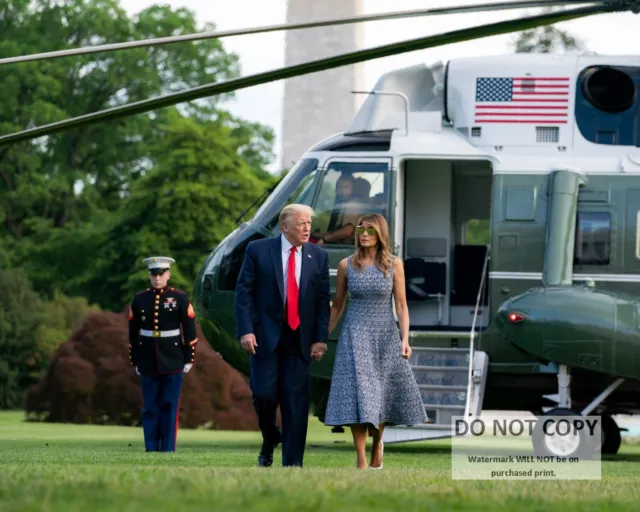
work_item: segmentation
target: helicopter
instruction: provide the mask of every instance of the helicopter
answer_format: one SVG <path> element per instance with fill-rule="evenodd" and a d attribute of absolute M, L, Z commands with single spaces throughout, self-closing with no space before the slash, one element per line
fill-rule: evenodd
<path fill-rule="evenodd" d="M 234 291 L 246 247 L 253 240 L 279 235 L 278 213 L 288 203 L 305 203 L 315 210 L 312 239 L 329 253 L 332 294 L 335 289 L 338 262 L 354 252 L 353 227 L 360 214 L 378 212 L 387 218 L 395 254 L 404 260 L 413 352 L 410 362 L 431 422 L 413 427 L 387 427 L 383 440 L 388 443 L 451 437 L 453 417 L 478 417 L 483 410 L 528 411 L 539 417 L 595 415 L 602 417 L 602 453 L 617 454 L 621 443 L 620 429 L 612 416 L 640 412 L 640 368 L 634 357 L 640 345 L 640 201 L 640 140 L 637 127 L 640 58 L 581 55 L 522 54 L 458 59 L 429 66 L 420 64 L 384 74 L 368 96 L 348 127 L 311 147 L 277 185 L 266 192 L 253 218 L 242 223 L 213 249 L 196 277 L 194 299 L 203 331 L 214 347 L 234 367 L 248 375 L 248 359 L 235 338 Z M 640 12 L 640 1 L 559 1 L 548 0 L 484 4 L 372 15 L 234 31 L 169 37 L 0 59 L 3 64 L 190 40 L 396 18 L 530 7 L 572 6 L 567 9 L 367 49 L 174 93 L 2 136 L 0 146 L 32 139 L 82 125 L 103 122 L 211 95 L 376 58 L 617 11 Z M 312 368 L 314 415 L 324 418 L 340 324 L 330 336 L 328 354 Z"/>

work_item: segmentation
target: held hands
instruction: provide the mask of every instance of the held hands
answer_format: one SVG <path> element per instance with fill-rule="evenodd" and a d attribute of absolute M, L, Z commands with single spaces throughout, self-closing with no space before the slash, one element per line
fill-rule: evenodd
<path fill-rule="evenodd" d="M 404 341 L 403 340 L 401 349 L 402 351 L 402 357 L 405 359 L 409 359 L 410 355 L 411 357 L 412 350 L 409 345 L 408 341 Z"/>
<path fill-rule="evenodd" d="M 327 345 L 328 344 L 319 342 L 317 343 L 313 343 L 311 346 L 311 356 L 314 360 L 319 361 L 320 361 L 327 350 Z"/>
<path fill-rule="evenodd" d="M 193 365 L 193 363 L 188 363 L 184 365 L 184 373 L 188 373 L 192 367 Z"/>
<path fill-rule="evenodd" d="M 250 354 L 255 354 L 255 349 L 258 345 L 256 341 L 255 335 L 250 333 L 251 334 L 246 334 L 241 337 L 241 345 L 244 350 Z"/>

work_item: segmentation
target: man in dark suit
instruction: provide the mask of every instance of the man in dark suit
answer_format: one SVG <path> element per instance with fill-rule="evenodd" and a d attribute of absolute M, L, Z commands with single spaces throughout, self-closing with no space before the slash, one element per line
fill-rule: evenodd
<path fill-rule="evenodd" d="M 328 254 L 324 249 L 308 243 L 313 211 L 308 205 L 287 205 L 280 214 L 281 236 L 251 242 L 247 247 L 236 288 L 236 311 L 237 335 L 244 349 L 250 354 L 251 382 L 254 406 L 256 410 L 263 439 L 258 465 L 267 467 L 272 465 L 274 448 L 282 441 L 282 466 L 302 466 L 308 426 L 310 394 L 310 359 L 320 360 L 327 349 L 330 300 Z M 276 423 L 276 409 L 281 405 L 282 433 Z"/>
<path fill-rule="evenodd" d="M 186 292 L 167 286 L 170 275 L 170 265 L 176 261 L 167 257 L 153 257 L 143 260 L 148 266 L 152 287 L 138 293 L 133 297 L 129 312 L 129 346 L 130 362 L 140 376 L 143 402 L 142 421 L 146 452 L 173 452 L 176 448 L 180 397 L 184 373 L 188 373 L 194 363 L 197 339 L 195 312 Z"/>

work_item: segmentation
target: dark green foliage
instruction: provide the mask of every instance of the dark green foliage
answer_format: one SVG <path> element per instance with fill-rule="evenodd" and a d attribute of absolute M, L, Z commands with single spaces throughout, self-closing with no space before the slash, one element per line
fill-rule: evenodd
<path fill-rule="evenodd" d="M 106 309 L 120 311 L 136 290 L 149 284 L 141 260 L 152 254 L 167 254 L 178 260 L 171 283 L 190 291 L 196 272 L 210 249 L 235 227 L 234 219 L 275 180 L 264 168 L 272 161 L 273 131 L 263 126 L 235 118 L 220 107 L 226 96 L 217 96 L 170 108 L 67 132 L 40 140 L 0 149 L 0 240 L 7 240 L 0 250 L 0 266 L 24 266 L 35 290 L 50 298 L 56 289 L 65 294 L 84 297 Z M 240 72 L 237 55 L 226 52 L 220 40 L 207 40 L 5 66 L 0 81 L 4 93 L 0 99 L 0 133 L 7 133 L 157 95 L 238 76 Z M 31 3 L 0 0 L 0 12 L 6 12 L 0 57 L 88 45 L 214 30 L 210 23 L 199 27 L 191 11 L 156 4 L 130 18 L 116 0 L 74 0 L 63 4 L 40 0 Z"/>
<path fill-rule="evenodd" d="M 51 355 L 70 335 L 89 312 L 99 310 L 94 306 L 90 306 L 84 297 L 67 297 L 55 291 L 52 301 L 43 301 L 32 287 L 23 269 L 18 268 L 0 269 L 0 289 L 4 290 L 0 297 L 0 409 L 11 409 L 23 406 L 24 390 L 36 382 L 42 372 L 47 366 Z"/>
<path fill-rule="evenodd" d="M 276 179 L 263 169 L 272 161 L 273 131 L 266 127 L 236 118 L 222 108 L 226 94 L 32 141 L 0 148 L 0 269 L 7 269 L 0 279 L 4 291 L 0 314 L 0 408 L 22 407 L 25 389 L 36 381 L 61 343 L 68 340 L 85 315 L 100 308 L 121 312 L 135 291 L 149 285 L 142 258 L 163 253 L 177 259 L 171 283 L 190 292 L 198 268 L 208 253 L 235 225 L 235 218 Z M 209 40 L 3 66 L 0 78 L 0 135 L 203 84 L 240 76 L 238 56 L 224 50 L 221 40 Z M 199 24 L 190 10 L 154 4 L 131 17 L 116 0 L 71 0 L 65 3 L 48 0 L 0 0 L 0 58 L 92 45 L 215 30 L 212 24 Z M 86 399 L 101 386 L 106 388 L 91 399 L 105 402 L 99 406 L 108 411 L 113 400 L 122 404 L 135 381 L 126 382 L 118 374 L 98 375 L 96 368 L 110 367 L 115 360 L 96 363 L 64 353 L 64 348 L 48 374 L 61 376 L 54 384 L 66 401 L 54 401 L 52 407 L 71 407 L 56 412 L 58 417 L 83 420 L 91 409 Z"/>
<path fill-rule="evenodd" d="M 40 310 L 41 302 L 38 296 L 32 289 L 24 272 L 19 269 L 0 270 L 0 288 L 2 292 L 0 296 L 0 409 L 9 409 L 22 406 L 23 390 L 34 381 L 33 375 L 37 372 L 38 350 L 36 332 L 41 319 L 41 314 Z"/>

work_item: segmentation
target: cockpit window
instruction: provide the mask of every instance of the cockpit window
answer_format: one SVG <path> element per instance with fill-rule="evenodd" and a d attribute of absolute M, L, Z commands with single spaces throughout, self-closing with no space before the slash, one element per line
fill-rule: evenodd
<path fill-rule="evenodd" d="M 295 203 L 311 205 L 313 194 L 316 171 L 318 164 L 318 159 L 303 159 L 287 173 L 285 177 L 267 200 L 256 212 L 254 219 L 268 229 L 274 232 L 279 232 L 278 217 L 281 210 L 287 204 Z"/>
<path fill-rule="evenodd" d="M 388 219 L 389 191 L 389 165 L 383 162 L 349 163 L 336 162 L 330 164 L 323 177 L 320 190 L 316 202 L 313 206 L 316 215 L 312 227 L 312 241 L 321 245 L 353 245 L 356 224 L 359 217 L 367 213 L 379 213 Z"/>

